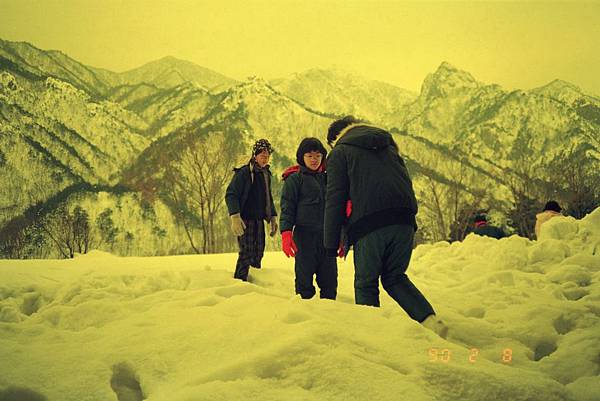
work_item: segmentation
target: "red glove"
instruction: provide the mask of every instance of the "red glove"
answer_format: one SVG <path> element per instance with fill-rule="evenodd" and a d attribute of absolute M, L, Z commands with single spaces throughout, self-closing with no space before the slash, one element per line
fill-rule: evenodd
<path fill-rule="evenodd" d="M 341 258 L 345 256 L 345 253 L 343 245 L 340 245 L 337 251 L 337 256 Z"/>
<path fill-rule="evenodd" d="M 293 239 L 292 231 L 285 231 L 281 233 L 282 239 L 282 249 L 284 253 L 287 257 L 295 257 L 296 254 L 298 250 L 296 245 Z"/>

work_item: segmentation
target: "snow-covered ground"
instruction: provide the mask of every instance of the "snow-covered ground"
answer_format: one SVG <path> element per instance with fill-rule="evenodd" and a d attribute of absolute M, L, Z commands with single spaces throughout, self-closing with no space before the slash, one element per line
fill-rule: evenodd
<path fill-rule="evenodd" d="M 408 274 L 452 328 L 447 342 L 413 321 L 384 293 L 381 309 L 353 305 L 352 260 L 339 263 L 340 284 L 338 301 L 302 300 L 293 295 L 293 261 L 278 253 L 266 254 L 262 271 L 251 270 L 251 284 L 232 280 L 235 254 L 138 258 L 121 258 L 95 251 L 72 260 L 0 261 L 0 401 L 139 400 L 159 401 L 308 400 L 414 401 L 425 400 L 600 400 L 600 209 L 580 221 L 557 217 L 544 225 L 540 241 L 531 241 L 514 236 L 500 241 L 471 235 L 463 243 L 426 245 L 416 248 Z"/>

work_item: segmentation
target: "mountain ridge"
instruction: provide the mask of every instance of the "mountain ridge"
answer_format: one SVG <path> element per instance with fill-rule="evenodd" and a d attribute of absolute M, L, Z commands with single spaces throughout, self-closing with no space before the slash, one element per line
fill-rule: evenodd
<path fill-rule="evenodd" d="M 468 72 L 443 61 L 424 81 L 419 94 L 337 69 L 314 68 L 269 81 L 255 76 L 240 82 L 204 74 L 207 69 L 169 55 L 128 71 L 125 79 L 108 70 L 89 68 L 58 51 L 33 57 L 43 51 L 24 43 L 12 49 L 4 40 L 0 44 L 0 163 L 3 167 L 0 180 L 8 183 L 7 195 L 0 199 L 0 226 L 28 206 L 81 183 L 104 185 L 123 184 L 132 191 L 126 198 L 162 202 L 155 192 L 170 186 L 168 172 L 191 147 L 205 146 L 203 141 L 216 136 L 231 143 L 246 161 L 253 140 L 267 137 L 277 149 L 271 160 L 274 172 L 295 163 L 296 147 L 302 137 L 313 136 L 323 139 L 330 121 L 351 113 L 392 132 L 413 175 L 414 186 L 422 205 L 419 215 L 420 236 L 433 240 L 448 239 L 451 227 L 469 207 L 494 208 L 504 213 L 506 226 L 509 212 L 523 195 L 531 200 L 561 194 L 565 200 L 569 183 L 558 173 L 561 168 L 585 168 L 586 181 L 600 158 L 600 102 L 572 84 L 558 79 L 534 90 L 504 90 L 500 85 L 481 82 Z M 160 224 L 154 221 L 151 229 L 161 234 Z M 275 182 L 275 198 L 281 185 Z M 206 77 L 204 84 L 193 77 Z M 116 197 L 111 204 L 120 205 Z"/>

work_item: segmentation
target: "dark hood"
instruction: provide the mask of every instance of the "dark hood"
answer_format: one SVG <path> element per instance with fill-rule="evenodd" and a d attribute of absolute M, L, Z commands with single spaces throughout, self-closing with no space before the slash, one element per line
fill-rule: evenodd
<path fill-rule="evenodd" d="M 358 147 L 374 151 L 378 151 L 394 144 L 391 134 L 382 129 L 370 126 L 361 125 L 350 128 L 336 144 L 344 144 Z"/>

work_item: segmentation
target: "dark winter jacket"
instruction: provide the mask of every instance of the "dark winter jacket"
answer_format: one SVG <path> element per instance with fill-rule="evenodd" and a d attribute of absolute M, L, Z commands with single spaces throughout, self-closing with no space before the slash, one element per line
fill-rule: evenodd
<path fill-rule="evenodd" d="M 363 236 L 382 227 L 395 224 L 408 224 L 416 227 L 417 204 L 412 185 L 405 163 L 399 154 L 397 145 L 389 133 L 379 128 L 359 124 L 349 126 L 341 132 L 336 143 L 327 160 L 328 181 L 327 185 L 324 230 L 324 244 L 328 252 L 338 248 L 342 226 L 346 220 L 346 201 L 352 199 L 352 211 L 348 223 L 348 240 L 351 245 Z"/>
<path fill-rule="evenodd" d="M 494 238 L 499 239 L 506 237 L 506 235 L 503 230 L 495 226 L 489 225 L 490 224 L 485 224 L 478 227 L 476 227 L 473 231 L 473 233 L 478 234 L 476 235 L 486 236 Z"/>
<path fill-rule="evenodd" d="M 325 194 L 327 182 L 327 177 L 325 172 L 315 172 L 301 165 L 296 171 L 288 175 L 284 173 L 284 183 L 281 198 L 281 204 L 280 231 L 282 232 L 291 230 L 295 227 L 302 230 L 319 231 L 323 230 L 324 213 L 325 203 Z"/>
<path fill-rule="evenodd" d="M 225 201 L 230 215 L 236 214 L 241 212 L 248 199 L 254 178 L 253 172 L 254 168 L 252 162 L 239 168 L 234 168 L 234 174 L 231 181 L 226 190 Z M 267 178 L 271 209 L 271 216 L 275 216 L 277 215 L 271 191 L 271 173 L 267 166 Z"/>
<path fill-rule="evenodd" d="M 254 178 L 246 201 L 241 210 L 241 217 L 245 220 L 262 220 L 267 218 L 266 208 L 267 204 L 266 184 L 263 176 L 259 173 L 253 172 Z"/>

